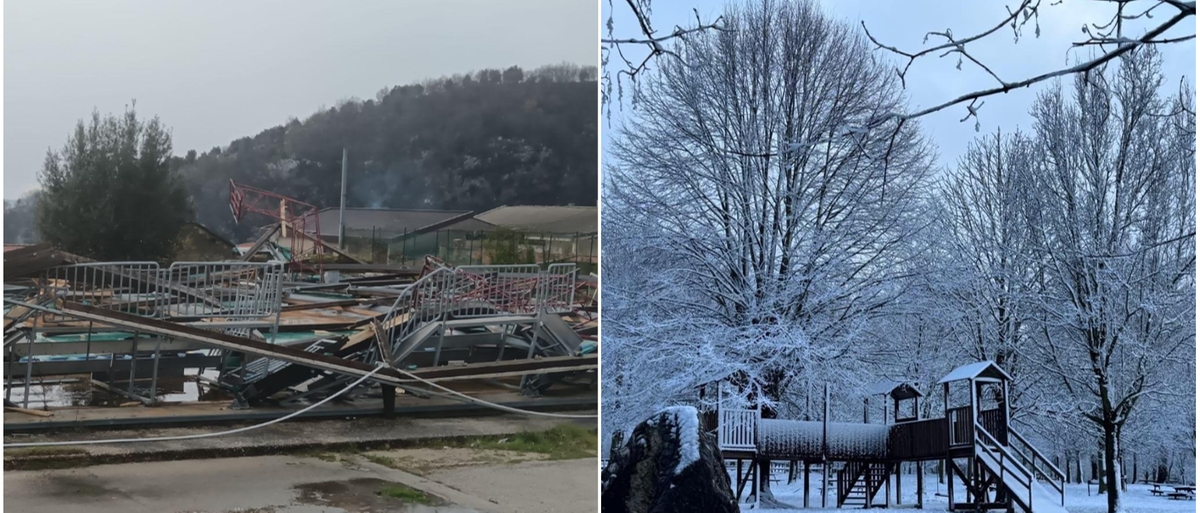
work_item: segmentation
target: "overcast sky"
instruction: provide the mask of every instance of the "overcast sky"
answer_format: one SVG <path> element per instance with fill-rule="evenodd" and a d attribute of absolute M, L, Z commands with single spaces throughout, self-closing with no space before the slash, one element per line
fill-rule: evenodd
<path fill-rule="evenodd" d="M 416 1 L 383 0 L 344 2 L 298 0 L 276 1 L 62 1 L 29 0 L 4 4 L 4 198 L 13 199 L 36 187 L 36 174 L 49 147 L 60 149 L 77 120 L 98 108 L 103 113 L 118 113 L 134 98 L 140 116 L 158 115 L 173 130 L 175 154 L 194 149 L 204 151 L 285 122 L 290 115 L 303 119 L 319 108 L 349 97 L 372 98 L 381 88 L 485 68 L 520 66 L 527 68 L 566 61 L 582 65 L 597 65 L 598 18 L 596 0 Z"/>
<path fill-rule="evenodd" d="M 922 40 L 927 32 L 951 29 L 957 37 L 974 34 L 995 26 L 1007 15 L 1006 5 L 1018 5 L 1018 0 L 910 0 L 902 2 L 887 0 L 820 0 L 827 13 L 857 27 L 863 22 L 874 36 L 883 43 L 911 52 L 923 49 Z M 1072 43 L 1086 37 L 1080 30 L 1085 22 L 1105 23 L 1112 14 L 1111 4 L 1092 0 L 1065 0 L 1058 6 L 1047 0 L 1043 4 L 1040 17 L 1041 35 L 1035 38 L 1032 23 L 1025 31 L 1020 41 L 1014 44 L 1011 30 L 1007 28 L 970 48 L 971 53 L 988 65 L 1003 79 L 1012 82 L 1064 67 L 1065 63 L 1086 58 L 1088 54 L 1080 52 L 1065 53 Z M 955 69 L 956 58 L 948 57 L 943 59 L 923 58 L 908 73 L 906 90 L 912 107 L 928 107 L 976 90 L 994 86 L 995 82 L 983 71 L 965 61 L 961 72 Z M 959 123 L 967 111 L 964 106 L 955 106 L 919 119 L 926 133 L 938 147 L 941 165 L 952 165 L 976 134 L 973 121 Z M 987 98 L 980 112 L 980 131 L 986 134 L 1000 128 L 1007 132 L 1018 128 L 1028 129 L 1032 121 L 1027 112 L 1038 92 L 1050 84 L 1045 82 L 1029 88 Z M 676 2 L 655 1 L 651 20 L 659 33 L 669 33 L 675 25 L 695 26 L 693 6 L 706 23 L 720 16 L 726 2 L 715 0 L 688 0 Z M 1195 86 L 1195 40 L 1179 44 L 1161 46 L 1165 79 L 1164 92 L 1177 93 L 1181 77 Z M 626 4 L 614 3 L 614 38 L 639 37 L 637 24 Z M 610 121 L 604 124 L 604 131 L 619 126 L 622 116 L 615 108 Z M 1177 27 L 1165 37 L 1194 34 L 1194 24 L 1185 34 Z M 1160 12 L 1151 23 L 1166 20 L 1169 7 Z M 609 10 L 606 2 L 602 9 L 602 23 L 608 22 Z M 614 58 L 610 65 L 622 65 Z"/>

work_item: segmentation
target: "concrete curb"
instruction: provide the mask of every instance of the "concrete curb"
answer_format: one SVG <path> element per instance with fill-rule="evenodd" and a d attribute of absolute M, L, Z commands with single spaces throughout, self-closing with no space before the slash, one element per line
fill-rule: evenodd
<path fill-rule="evenodd" d="M 3 434 L 48 432 L 81 428 L 94 429 L 119 428 L 164 428 L 190 426 L 211 426 L 269 420 L 283 416 L 290 412 L 245 410 L 241 413 L 233 414 L 172 416 L 168 417 L 49 421 L 4 423 Z M 467 413 L 477 416 L 507 414 L 486 406 L 464 403 L 397 407 L 395 413 L 397 417 L 415 417 L 424 418 L 460 416 Z M 596 406 L 596 398 L 541 399 L 498 403 L 513 408 L 544 412 L 574 410 Z M 316 409 L 295 418 L 299 420 L 324 420 L 375 417 L 383 417 L 383 408 L 368 408 L 340 409 Z"/>
<path fill-rule="evenodd" d="M 404 448 L 436 444 L 440 441 L 447 444 L 458 443 L 474 439 L 497 439 L 527 431 L 541 431 L 560 424 L 569 423 L 589 427 L 597 427 L 594 421 L 553 420 L 505 417 L 493 417 L 495 429 L 461 433 L 433 432 L 427 434 L 413 433 L 411 427 L 398 423 L 395 428 L 376 435 L 354 436 L 353 421 L 324 421 L 324 427 L 332 427 L 335 434 L 323 438 L 319 436 L 303 438 L 282 436 L 255 440 L 241 434 L 206 439 L 197 446 L 167 442 L 149 442 L 142 445 L 126 444 L 75 446 L 85 452 L 63 454 L 12 454 L 23 449 L 8 449 L 5 454 L 3 470 L 39 470 L 82 467 L 106 464 L 241 457 L 319 452 L 347 452 L 394 448 Z M 442 419 L 457 422 L 488 422 L 487 418 Z M 91 437 L 63 434 L 66 439 L 86 439 Z M 290 423 L 284 423 L 269 427 L 283 426 Z"/>

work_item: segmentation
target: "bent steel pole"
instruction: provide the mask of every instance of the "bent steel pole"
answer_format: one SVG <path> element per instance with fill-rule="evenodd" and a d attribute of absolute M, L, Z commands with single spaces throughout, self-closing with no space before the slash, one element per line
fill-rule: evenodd
<path fill-rule="evenodd" d="M 376 371 L 376 367 L 365 363 L 317 353 L 312 353 L 289 347 L 160 320 L 60 300 L 58 313 L 164 337 L 187 340 L 220 348 L 258 355 L 342 374 L 360 377 Z M 413 373 L 422 379 L 415 379 L 393 369 L 385 369 L 374 374 L 372 380 L 383 384 L 405 385 L 425 380 L 438 381 L 514 376 L 535 372 L 558 372 L 595 369 L 599 363 L 596 354 L 578 357 L 557 357 L 489 363 L 457 367 L 436 367 Z M 21 304 L 10 299 L 6 302 Z"/>

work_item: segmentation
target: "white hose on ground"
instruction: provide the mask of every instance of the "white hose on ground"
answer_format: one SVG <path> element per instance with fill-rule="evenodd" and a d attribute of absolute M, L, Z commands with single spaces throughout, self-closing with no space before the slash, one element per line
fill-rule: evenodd
<path fill-rule="evenodd" d="M 339 391 L 305 408 L 284 416 L 260 424 L 219 432 L 172 436 L 139 438 L 45 442 L 7 443 L 3 444 L 4 449 L 31 447 L 91 445 L 169 441 L 206 438 L 234 434 L 254 430 L 284 421 L 297 416 L 320 406 L 347 392 L 362 383 L 385 367 L 381 365 Z"/>

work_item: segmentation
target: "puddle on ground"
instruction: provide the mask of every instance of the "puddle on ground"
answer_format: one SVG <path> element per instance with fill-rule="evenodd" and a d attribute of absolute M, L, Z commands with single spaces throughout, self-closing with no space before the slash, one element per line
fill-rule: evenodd
<path fill-rule="evenodd" d="M 43 380 L 33 377 L 29 391 L 29 408 L 38 409 L 45 407 L 113 407 L 132 401 L 126 396 L 106 391 L 90 384 L 91 376 L 87 374 L 49 377 Z M 231 396 L 219 389 L 196 381 L 199 368 L 187 368 L 182 376 L 160 376 L 157 383 L 156 395 L 159 400 L 165 402 L 218 401 L 231 400 Z M 149 395 L 151 379 L 137 379 L 134 383 L 135 392 L 142 396 Z M 24 402 L 24 387 L 17 385 L 12 390 L 10 400 L 20 404 Z M 128 380 L 119 380 L 110 384 L 122 390 L 128 389 Z M 217 369 L 206 369 L 203 376 L 216 380 L 218 374 Z"/>
<path fill-rule="evenodd" d="M 68 475 L 48 476 L 48 484 L 54 491 L 54 495 L 71 496 L 85 501 L 95 497 L 109 496 L 120 492 L 105 486 L 99 479 L 86 475 L 66 474 Z"/>
<path fill-rule="evenodd" d="M 357 479 L 311 483 L 294 487 L 298 494 L 296 501 L 300 504 L 318 506 L 325 508 L 336 508 L 340 511 L 364 513 L 389 512 L 418 513 L 472 513 L 476 510 L 454 505 L 439 497 L 426 493 L 429 504 L 406 502 L 401 499 L 383 495 L 381 491 L 388 488 L 398 487 L 412 489 L 396 483 L 374 478 L 359 478 Z"/>

